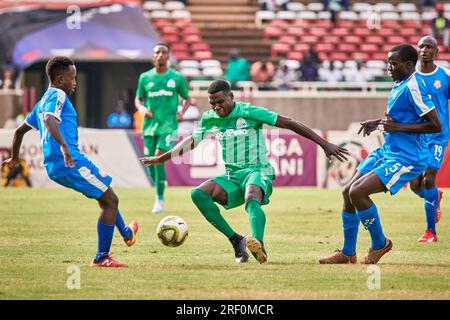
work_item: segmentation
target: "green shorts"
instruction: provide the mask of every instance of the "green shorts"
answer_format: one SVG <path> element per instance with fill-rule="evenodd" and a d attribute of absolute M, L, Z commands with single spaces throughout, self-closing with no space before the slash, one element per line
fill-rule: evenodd
<path fill-rule="evenodd" d="M 258 168 L 244 169 L 229 171 L 224 175 L 213 178 L 212 180 L 223 188 L 227 194 L 228 198 L 227 204 L 223 205 L 226 209 L 235 208 L 245 203 L 245 193 L 247 186 L 251 184 L 256 185 L 262 189 L 263 193 L 263 198 L 261 204 L 265 205 L 269 203 L 269 198 L 272 193 L 272 182 L 274 178 L 273 169 L 271 168 L 264 167 L 262 168 Z"/>
<path fill-rule="evenodd" d="M 144 136 L 143 138 L 144 150 L 144 156 L 146 157 L 155 155 L 156 150 L 168 151 L 173 148 L 176 136 L 172 134 L 168 133 L 170 134 L 166 134 L 154 136 Z"/>

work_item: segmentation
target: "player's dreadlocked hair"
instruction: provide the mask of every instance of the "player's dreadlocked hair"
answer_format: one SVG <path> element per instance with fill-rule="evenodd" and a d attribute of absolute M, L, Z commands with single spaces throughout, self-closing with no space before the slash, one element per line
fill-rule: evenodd
<path fill-rule="evenodd" d="M 56 76 L 62 73 L 63 72 L 72 65 L 75 65 L 73 60 L 67 57 L 62 56 L 58 56 L 49 60 L 46 65 L 46 73 L 51 83 L 55 80 Z"/>
<path fill-rule="evenodd" d="M 230 85 L 227 81 L 221 80 L 216 80 L 211 83 L 208 88 L 208 93 L 211 94 L 215 94 L 215 93 L 223 91 L 223 92 L 228 93 L 231 89 Z"/>
<path fill-rule="evenodd" d="M 408 44 L 402 44 L 400 45 L 395 46 L 389 51 L 392 52 L 398 52 L 400 60 L 404 62 L 409 61 L 413 62 L 415 66 L 418 60 L 418 53 L 416 49 L 412 46 Z"/>

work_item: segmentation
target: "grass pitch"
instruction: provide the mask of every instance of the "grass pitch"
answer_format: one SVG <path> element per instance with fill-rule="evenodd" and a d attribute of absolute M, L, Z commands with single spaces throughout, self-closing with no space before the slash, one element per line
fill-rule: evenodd
<path fill-rule="evenodd" d="M 190 199 L 190 188 L 177 188 L 169 187 L 167 191 L 166 212 L 158 215 L 150 213 L 155 189 L 115 189 L 120 199 L 120 210 L 126 222 L 136 218 L 141 225 L 137 243 L 131 248 L 126 247 L 116 229 L 112 250 L 120 260 L 129 263 L 130 268 L 118 269 L 91 268 L 89 264 L 95 253 L 97 240 L 96 223 L 99 209 L 96 203 L 68 189 L 0 189 L 0 299 L 225 299 L 450 299 L 450 192 L 446 189 L 442 203 L 443 219 L 437 224 L 439 243 L 418 243 L 417 238 L 423 234 L 424 225 L 423 201 L 407 190 L 402 190 L 397 196 L 377 195 L 373 198 L 378 206 L 385 234 L 393 240 L 393 251 L 384 256 L 378 265 L 380 273 L 380 288 L 374 288 L 368 268 L 363 265 L 318 265 L 318 259 L 342 247 L 341 210 L 340 190 L 327 190 L 284 188 L 275 188 L 270 204 L 264 208 L 267 216 L 265 240 L 269 261 L 261 266 L 252 256 L 247 264 L 236 265 L 232 248 L 227 239 L 216 231 L 195 208 Z M 189 235 L 185 243 L 179 248 L 164 247 L 156 237 L 155 229 L 160 219 L 169 214 L 179 215 L 185 219 L 189 227 Z M 250 233 L 247 215 L 242 207 L 223 213 L 235 230 L 243 234 Z M 360 226 L 357 254 L 359 259 L 367 252 L 370 242 L 368 233 Z M 70 266 L 80 267 L 80 289 L 68 289 L 67 284 L 71 282 Z"/>

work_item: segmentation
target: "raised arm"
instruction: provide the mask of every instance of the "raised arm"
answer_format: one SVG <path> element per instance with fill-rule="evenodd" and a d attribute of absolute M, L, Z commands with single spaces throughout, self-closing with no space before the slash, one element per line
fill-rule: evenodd
<path fill-rule="evenodd" d="M 427 121 L 419 123 L 412 123 L 404 124 L 396 123 L 392 118 L 388 116 L 380 121 L 380 124 L 386 132 L 399 132 L 399 131 L 415 133 L 436 133 L 442 131 L 442 125 L 440 121 L 439 117 L 435 109 L 433 109 L 422 117 Z"/>
<path fill-rule="evenodd" d="M 146 166 L 159 165 L 171 159 L 184 154 L 195 148 L 199 143 L 194 140 L 191 135 L 185 138 L 170 150 L 158 156 L 146 157 L 138 159 Z"/>
<path fill-rule="evenodd" d="M 24 122 L 15 130 L 13 141 L 12 150 L 12 154 L 11 158 L 5 160 L 3 163 L 7 164 L 10 168 L 14 167 L 15 165 L 19 163 L 19 153 L 23 138 L 23 137 L 26 133 L 32 129 L 31 127 Z"/>
<path fill-rule="evenodd" d="M 317 134 L 311 129 L 303 124 L 291 118 L 280 115 L 278 115 L 277 120 L 274 126 L 281 128 L 288 129 L 304 137 L 313 141 L 317 144 L 322 147 L 327 157 L 335 156 L 338 160 L 342 161 L 347 160 L 346 154 L 347 156 L 350 153 L 345 149 L 330 143 Z"/>
<path fill-rule="evenodd" d="M 74 162 L 71 156 L 70 152 L 66 143 L 60 132 L 59 128 L 58 121 L 52 114 L 47 113 L 44 118 L 44 123 L 49 133 L 55 140 L 60 146 L 62 154 L 63 154 L 65 165 L 67 167 L 73 168 L 75 167 Z"/>

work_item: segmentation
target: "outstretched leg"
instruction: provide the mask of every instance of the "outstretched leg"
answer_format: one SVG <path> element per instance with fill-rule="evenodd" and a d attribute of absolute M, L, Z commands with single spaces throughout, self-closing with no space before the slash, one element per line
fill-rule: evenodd
<path fill-rule="evenodd" d="M 368 255 L 363 259 L 362 263 L 367 264 L 375 264 L 384 254 L 390 250 L 392 246 L 392 242 L 384 236 L 377 208 L 370 198 L 369 195 L 377 193 L 387 191 L 386 187 L 379 178 L 377 174 L 373 171 L 363 176 L 352 184 L 349 195 L 352 203 L 356 207 L 356 212 L 365 229 L 369 231 L 371 239 L 371 248 Z"/>
<path fill-rule="evenodd" d="M 236 261 L 239 263 L 247 262 L 248 258 L 248 254 L 245 250 L 245 241 L 244 237 L 236 233 L 221 214 L 218 206 L 214 202 L 224 205 L 228 204 L 228 196 L 226 191 L 222 187 L 212 180 L 208 180 L 200 185 L 200 186 L 192 190 L 191 195 L 192 200 L 197 207 L 208 222 L 210 222 L 214 227 L 228 238 L 234 247 Z"/>

